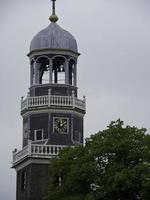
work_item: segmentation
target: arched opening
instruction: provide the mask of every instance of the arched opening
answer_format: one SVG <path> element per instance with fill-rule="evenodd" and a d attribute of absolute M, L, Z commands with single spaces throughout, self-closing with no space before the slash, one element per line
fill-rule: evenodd
<path fill-rule="evenodd" d="M 65 62 L 65 58 L 61 57 L 58 57 L 54 58 L 53 62 L 52 77 L 52 83 L 59 84 L 65 84 L 65 68 L 64 64 Z"/>
<path fill-rule="evenodd" d="M 52 59 L 50 59 L 46 56 L 41 56 L 37 58 L 36 61 L 34 60 L 31 61 L 31 85 L 46 84 L 52 83 L 55 84 L 67 84 L 71 85 L 76 86 L 77 78 L 76 65 L 76 61 L 73 59 L 67 60 L 65 57 L 61 56 L 57 56 Z"/>
<path fill-rule="evenodd" d="M 49 59 L 46 57 L 40 57 L 37 61 L 38 75 L 38 80 L 39 84 L 45 84 L 49 83 Z"/>

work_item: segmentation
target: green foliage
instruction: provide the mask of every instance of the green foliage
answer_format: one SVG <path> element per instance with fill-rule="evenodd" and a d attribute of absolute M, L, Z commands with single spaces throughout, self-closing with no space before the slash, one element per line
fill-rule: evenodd
<path fill-rule="evenodd" d="M 124 127 L 122 121 L 118 120 L 115 122 L 111 122 L 107 129 L 99 132 L 86 140 L 85 146 L 81 146 L 73 148 L 66 148 L 60 153 L 59 157 L 52 160 L 50 166 L 51 181 L 46 191 L 44 200 L 128 200 L 138 199 L 147 200 L 150 198 L 150 135 L 146 135 L 146 129 L 140 129 L 128 126 Z M 57 180 L 61 177 L 61 183 Z"/>

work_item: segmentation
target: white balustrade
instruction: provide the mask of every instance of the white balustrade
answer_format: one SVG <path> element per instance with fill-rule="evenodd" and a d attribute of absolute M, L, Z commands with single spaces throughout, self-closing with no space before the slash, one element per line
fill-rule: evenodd
<path fill-rule="evenodd" d="M 36 157 L 43 158 L 50 158 L 58 155 L 60 151 L 66 147 L 68 146 L 54 145 L 45 145 L 31 144 L 31 141 L 27 146 L 20 151 L 16 152 L 13 152 L 13 162 L 12 160 L 13 165 L 18 162 L 27 157 L 34 157 L 38 158 Z"/>
<path fill-rule="evenodd" d="M 38 96 L 36 97 L 28 97 L 28 106 L 30 107 L 43 106 L 48 105 L 48 96 Z"/>
<path fill-rule="evenodd" d="M 22 159 L 26 157 L 28 154 L 28 146 L 26 146 L 26 147 L 22 149 L 22 150 L 18 152 L 14 152 L 13 155 L 13 163 L 17 162 L 17 161 Z"/>
<path fill-rule="evenodd" d="M 84 109 L 85 110 L 86 109 L 85 104 L 85 102 L 81 100 L 77 99 L 75 99 L 75 106 L 80 109 Z"/>
<path fill-rule="evenodd" d="M 48 95 L 46 96 L 36 96 L 32 97 L 28 96 L 27 99 L 21 101 L 21 111 L 22 111 L 29 108 L 38 107 L 46 107 L 55 106 L 72 107 L 76 107 L 80 109 L 85 110 L 85 100 L 81 100 L 76 98 L 77 97 L 71 96 L 60 96 L 52 95 Z"/>
<path fill-rule="evenodd" d="M 21 105 L 21 110 L 22 110 L 26 109 L 27 105 L 27 99 L 23 100 L 22 98 Z"/>

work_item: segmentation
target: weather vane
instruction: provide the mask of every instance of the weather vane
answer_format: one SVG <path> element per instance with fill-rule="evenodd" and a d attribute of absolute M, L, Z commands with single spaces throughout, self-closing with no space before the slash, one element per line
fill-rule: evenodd
<path fill-rule="evenodd" d="M 52 2 L 52 14 L 49 19 L 50 19 L 51 22 L 54 23 L 58 21 L 58 18 L 55 12 L 55 1 L 57 0 L 51 0 Z"/>

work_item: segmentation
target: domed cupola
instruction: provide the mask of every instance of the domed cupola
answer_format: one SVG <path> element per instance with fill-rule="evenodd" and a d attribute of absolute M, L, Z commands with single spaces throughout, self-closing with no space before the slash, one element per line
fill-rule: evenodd
<path fill-rule="evenodd" d="M 32 40 L 30 46 L 30 51 L 29 55 L 30 55 L 34 52 L 36 52 L 41 51 L 39 52 L 46 51 L 60 50 L 67 51 L 71 51 L 71 52 L 79 55 L 78 52 L 77 43 L 73 35 L 71 34 L 67 31 L 63 29 L 56 23 L 58 20 L 58 18 L 56 14 L 55 13 L 55 1 L 57 0 L 52 0 L 53 3 L 52 14 L 49 18 L 50 22 L 51 21 L 50 25 L 46 28 L 42 30 L 37 34 L 35 36 Z"/>
<path fill-rule="evenodd" d="M 47 90 L 51 88 L 52 94 L 56 94 L 61 95 L 71 95 L 73 90 L 77 97 L 77 62 L 79 54 L 78 51 L 77 43 L 74 37 L 67 31 L 63 29 L 57 24 L 58 18 L 55 12 L 55 1 L 57 0 L 52 0 L 52 14 L 49 19 L 51 23 L 48 26 L 48 27 L 42 30 L 32 39 L 30 47 L 30 51 L 28 55 L 30 59 L 31 69 L 30 73 L 31 75 L 30 84 L 31 82 L 30 94 L 35 94 L 44 95 L 49 91 Z M 65 88 L 65 93 L 62 87 Z M 58 90 L 56 92 L 56 86 Z"/>
<path fill-rule="evenodd" d="M 77 43 L 74 37 L 67 31 L 66 31 L 60 27 L 57 23 L 53 22 L 48 26 L 48 27 L 41 31 L 35 36 L 31 42 L 30 48 L 30 52 L 36 51 L 39 50 L 57 49 L 68 50 L 72 51 L 76 53 L 78 52 L 77 45 Z"/>

